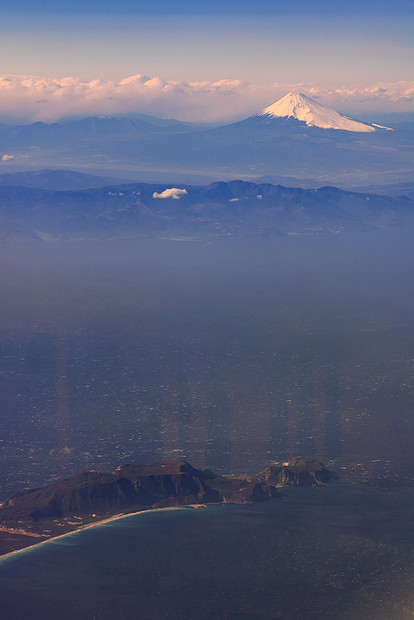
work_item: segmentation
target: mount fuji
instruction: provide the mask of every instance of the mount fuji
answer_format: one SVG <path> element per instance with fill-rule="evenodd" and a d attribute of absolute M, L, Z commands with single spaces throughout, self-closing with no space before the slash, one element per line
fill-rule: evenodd
<path fill-rule="evenodd" d="M 89 118 L 49 124 L 41 123 L 19 126 L 0 125 L 0 173 L 56 168 L 69 169 L 107 176 L 119 176 L 134 180 L 153 182 L 185 183 L 202 184 L 217 180 L 242 179 L 248 181 L 267 181 L 295 187 L 317 187 L 323 185 L 334 185 L 346 188 L 375 185 L 411 183 L 414 164 L 413 127 L 406 124 L 391 128 L 350 118 L 301 93 L 288 93 L 284 97 L 250 117 L 225 125 L 212 127 L 146 117 L 134 119 L 123 117 Z"/>
<path fill-rule="evenodd" d="M 393 129 L 376 125 L 372 125 L 354 120 L 334 110 L 319 103 L 313 99 L 301 93 L 289 93 L 276 102 L 261 111 L 256 117 L 262 117 L 266 119 L 285 118 L 292 118 L 306 123 L 307 127 L 318 127 L 324 129 L 333 129 L 347 131 L 364 133 L 373 132 L 379 128 L 389 130 Z"/>

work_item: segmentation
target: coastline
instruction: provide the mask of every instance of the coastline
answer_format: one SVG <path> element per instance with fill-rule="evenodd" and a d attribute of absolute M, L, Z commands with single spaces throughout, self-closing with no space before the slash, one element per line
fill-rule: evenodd
<path fill-rule="evenodd" d="M 15 495 L 0 510 L 0 560 L 9 558 L 17 553 L 86 529 L 145 512 L 156 510 L 175 509 L 188 507 L 195 509 L 205 508 L 206 504 L 199 502 L 204 499 L 208 504 L 217 505 L 225 503 L 250 504 L 273 498 L 281 498 L 283 494 L 279 488 L 283 486 L 318 486 L 330 480 L 330 473 L 323 464 L 313 459 L 297 456 L 282 464 L 278 462 L 272 463 L 258 475 L 240 478 L 232 475 L 218 476 L 208 470 L 198 470 L 186 461 L 180 460 L 124 465 L 109 473 L 92 471 L 80 472 L 62 482 L 55 482 L 42 488 Z M 152 493 L 154 504 L 142 505 L 139 494 L 142 490 Z M 124 501 L 111 501 L 115 492 L 115 499 L 125 485 L 129 493 Z M 103 500 L 95 502 L 96 493 L 104 495 Z M 74 515 L 74 509 L 82 515 Z M 72 498 L 77 498 L 75 505 Z"/>
<path fill-rule="evenodd" d="M 51 537 L 41 541 L 4 554 L 0 556 L 0 562 L 18 554 L 34 549 L 36 549 L 40 546 L 78 533 L 79 532 L 106 524 L 115 521 L 140 514 L 163 511 L 184 509 L 189 508 L 196 509 L 207 508 L 207 505 L 203 504 L 188 504 L 190 505 L 172 506 L 142 510 L 136 512 L 124 513 L 120 513 L 104 519 L 83 525 L 78 528 L 56 536 Z M 33 535 L 25 532 L 24 535 Z"/>

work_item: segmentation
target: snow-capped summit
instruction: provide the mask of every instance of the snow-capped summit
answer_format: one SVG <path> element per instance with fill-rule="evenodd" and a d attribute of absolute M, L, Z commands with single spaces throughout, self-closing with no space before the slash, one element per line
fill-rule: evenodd
<path fill-rule="evenodd" d="M 257 115 L 263 117 L 275 118 L 284 117 L 292 117 L 300 121 L 305 122 L 307 126 L 311 126 L 326 129 L 336 129 L 355 132 L 372 132 L 376 131 L 375 127 L 365 123 L 353 120 L 346 116 L 339 113 L 332 109 L 321 104 L 302 93 L 288 93 L 287 95 L 263 110 Z"/>

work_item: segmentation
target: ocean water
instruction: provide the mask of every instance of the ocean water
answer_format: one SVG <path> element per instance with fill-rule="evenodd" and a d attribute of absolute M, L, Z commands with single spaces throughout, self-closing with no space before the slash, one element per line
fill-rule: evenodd
<path fill-rule="evenodd" d="M 0 561 L 0 616 L 6 620 L 19 618 L 48 619 L 111 620 L 115 618 L 151 620 L 164 618 L 183 620 L 215 618 L 219 619 L 360 620 L 409 620 L 414 611 L 413 533 L 408 515 L 414 507 L 413 495 L 354 485 L 349 480 L 341 479 L 324 488 L 290 490 L 284 499 L 247 506 L 224 506 L 197 510 L 186 508 L 140 514 L 71 535 Z"/>
<path fill-rule="evenodd" d="M 216 242 L 211 244 L 159 241 L 14 245 L 0 248 L 0 347 L 0 499 L 87 468 L 109 471 L 122 463 L 182 457 L 197 467 L 209 467 L 218 473 L 257 473 L 271 461 L 301 454 L 317 458 L 339 473 L 339 479 L 323 489 L 291 490 L 284 500 L 246 507 L 227 506 L 197 511 L 188 509 L 145 514 L 93 529 L 14 556 L 0 563 L 0 618 L 173 618 L 402 620 L 413 617 L 412 582 L 414 331 L 414 247 L 411 229 L 359 234 Z"/>

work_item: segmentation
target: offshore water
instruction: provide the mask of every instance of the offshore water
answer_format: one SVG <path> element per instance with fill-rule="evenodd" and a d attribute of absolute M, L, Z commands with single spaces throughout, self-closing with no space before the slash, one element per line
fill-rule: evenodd
<path fill-rule="evenodd" d="M 412 496 L 369 488 L 359 488 L 340 480 L 329 487 L 291 491 L 284 499 L 250 506 L 230 506 L 193 510 L 188 508 L 141 514 L 90 529 L 21 553 L 0 562 L 1 599 L 0 612 L 2 618 L 65 619 L 153 619 L 164 618 L 190 620 L 194 618 L 257 619 L 409 620 L 414 609 L 413 537 L 411 520 L 414 504 Z"/>
<path fill-rule="evenodd" d="M 301 454 L 318 458 L 337 471 L 340 477 L 328 487 L 292 491 L 281 501 L 251 506 L 169 511 L 141 515 L 89 530 L 17 555 L 0 563 L 1 618 L 260 618 L 356 620 L 403 620 L 413 617 L 412 523 L 414 348 L 414 247 L 411 230 L 374 233 L 217 242 L 206 245 L 194 242 L 160 241 L 17 245 L 0 248 L 1 322 L 0 420 L 1 426 L 0 498 L 83 469 L 111 470 L 121 463 L 179 457 L 221 473 L 257 473 L 271 461 Z"/>

